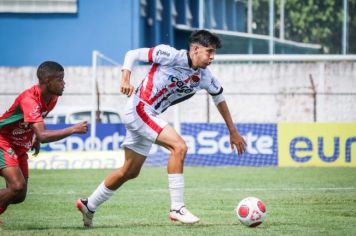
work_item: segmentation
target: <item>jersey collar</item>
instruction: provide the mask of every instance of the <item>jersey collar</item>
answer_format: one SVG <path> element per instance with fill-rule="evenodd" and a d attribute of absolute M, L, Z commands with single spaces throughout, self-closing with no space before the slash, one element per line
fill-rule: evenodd
<path fill-rule="evenodd" d="M 188 64 L 191 70 L 196 71 L 200 70 L 198 69 L 200 68 L 194 69 L 192 66 L 192 61 L 189 55 L 189 51 L 187 51 L 187 56 Z"/>
<path fill-rule="evenodd" d="M 189 67 L 193 69 L 192 66 L 192 61 L 189 55 L 189 51 L 187 51 L 187 58 Z"/>

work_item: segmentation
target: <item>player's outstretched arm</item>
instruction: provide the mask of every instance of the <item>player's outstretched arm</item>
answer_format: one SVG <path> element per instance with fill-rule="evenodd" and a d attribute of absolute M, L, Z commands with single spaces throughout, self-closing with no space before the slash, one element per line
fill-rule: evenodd
<path fill-rule="evenodd" d="M 246 143 L 242 136 L 239 134 L 236 128 L 233 123 L 227 104 L 225 101 L 221 101 L 223 102 L 218 103 L 217 107 L 225 122 L 229 130 L 230 134 L 230 141 L 231 147 L 232 149 L 236 149 L 239 155 L 244 153 L 246 149 Z"/>
<path fill-rule="evenodd" d="M 80 123 L 79 123 L 63 129 L 57 130 L 47 130 L 45 126 L 44 122 L 32 123 L 32 128 L 39 142 L 44 143 L 52 142 L 60 140 L 69 136 L 76 133 L 79 134 L 83 134 L 87 132 L 88 130 L 87 122 L 85 121 Z"/>
<path fill-rule="evenodd" d="M 138 61 L 149 62 L 149 56 L 148 58 L 149 48 L 141 48 L 139 49 L 131 50 L 126 53 L 123 66 L 122 69 L 122 77 L 120 85 L 120 92 L 130 97 L 134 91 L 134 87 L 130 82 L 131 72 L 135 61 Z"/>

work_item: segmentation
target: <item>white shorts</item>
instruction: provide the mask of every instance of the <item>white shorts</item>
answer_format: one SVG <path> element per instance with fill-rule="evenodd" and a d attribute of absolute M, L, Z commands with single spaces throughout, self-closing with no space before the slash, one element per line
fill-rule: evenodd
<path fill-rule="evenodd" d="M 148 156 L 153 143 L 155 143 L 158 136 L 163 129 L 168 123 L 162 119 L 158 118 L 151 110 L 149 106 L 142 102 L 137 96 L 133 96 L 129 101 L 126 107 L 125 112 L 123 119 L 124 123 L 125 123 L 126 133 L 125 139 L 122 146 L 130 149 L 144 156 Z"/>

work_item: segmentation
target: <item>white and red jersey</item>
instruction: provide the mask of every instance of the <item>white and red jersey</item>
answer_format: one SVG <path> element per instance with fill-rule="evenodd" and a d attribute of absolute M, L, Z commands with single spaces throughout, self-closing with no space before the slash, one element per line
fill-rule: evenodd
<path fill-rule="evenodd" d="M 149 108 L 153 113 L 159 114 L 165 111 L 168 107 L 190 98 L 199 90 L 204 89 L 214 97 L 218 97 L 218 95 L 222 94 L 223 89 L 217 79 L 212 74 L 209 69 L 205 68 L 194 69 L 191 67 L 191 63 L 187 50 L 178 50 L 167 45 L 159 45 L 151 49 L 145 48 L 135 50 L 136 55 L 140 55 L 130 59 L 130 54 L 126 54 L 125 62 L 123 68 L 131 70 L 134 58 L 144 61 L 153 63 L 147 75 L 137 89 L 135 96 L 138 96 Z M 221 96 L 220 96 L 220 102 L 225 99 Z"/>

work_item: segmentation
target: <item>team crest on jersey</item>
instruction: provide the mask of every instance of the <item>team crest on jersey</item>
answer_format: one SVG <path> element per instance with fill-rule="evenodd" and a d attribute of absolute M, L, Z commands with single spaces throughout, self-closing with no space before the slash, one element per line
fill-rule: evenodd
<path fill-rule="evenodd" d="M 25 129 L 29 128 L 29 123 L 27 122 L 21 122 L 19 125 L 20 128 L 24 128 Z"/>
<path fill-rule="evenodd" d="M 196 87 L 198 86 L 200 82 L 200 78 L 196 75 L 194 75 L 190 77 L 190 87 Z"/>
<path fill-rule="evenodd" d="M 7 152 L 10 156 L 14 154 L 14 152 L 12 148 L 9 148 L 7 151 Z"/>

